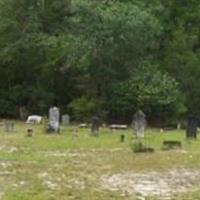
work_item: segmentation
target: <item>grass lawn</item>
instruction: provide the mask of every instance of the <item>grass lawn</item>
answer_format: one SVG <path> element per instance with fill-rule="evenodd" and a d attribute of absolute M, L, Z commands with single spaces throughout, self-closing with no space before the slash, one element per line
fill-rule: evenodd
<path fill-rule="evenodd" d="M 62 127 L 61 135 L 49 135 L 44 132 L 44 125 L 38 125 L 32 126 L 34 133 L 34 137 L 26 137 L 26 131 L 29 126 L 20 122 L 16 122 L 14 133 L 5 133 L 2 126 L 0 129 L 0 199 L 7 200 L 113 200 L 139 200 L 143 199 L 148 200 L 168 199 L 179 200 L 200 200 L 200 140 L 192 141 L 186 141 L 184 131 L 179 131 L 175 130 L 162 133 L 155 129 L 150 129 L 146 131 L 145 144 L 154 148 L 155 153 L 133 153 L 131 149 L 131 145 L 133 141 L 132 130 L 111 132 L 107 129 L 102 129 L 99 137 L 93 137 L 89 135 L 90 133 L 89 129 L 78 129 L 78 137 L 73 137 L 74 127 Z M 163 140 L 177 140 L 182 142 L 182 149 L 166 151 L 161 151 Z M 120 135 L 122 132 L 126 134 L 125 143 L 120 143 Z"/>

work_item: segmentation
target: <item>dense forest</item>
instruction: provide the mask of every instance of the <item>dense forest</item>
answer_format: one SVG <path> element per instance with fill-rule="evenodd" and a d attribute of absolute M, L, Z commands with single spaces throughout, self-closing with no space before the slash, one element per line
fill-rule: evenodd
<path fill-rule="evenodd" d="M 193 122 L 199 118 L 200 112 L 200 0 L 194 0 L 93 0 L 0 0 L 0 113 L 1 117 L 19 117 L 19 109 L 23 108 L 32 114 L 46 114 L 49 107 L 55 104 L 59 106 L 63 113 L 69 113 L 75 121 L 84 121 L 89 119 L 92 115 L 97 114 L 106 122 L 130 122 L 135 111 L 140 108 L 145 112 L 150 122 L 156 124 L 166 124 L 189 118 Z"/>

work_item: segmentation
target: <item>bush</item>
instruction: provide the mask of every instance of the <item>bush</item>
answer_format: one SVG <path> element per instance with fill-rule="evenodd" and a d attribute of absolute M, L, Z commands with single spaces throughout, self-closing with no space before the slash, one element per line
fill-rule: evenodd
<path fill-rule="evenodd" d="M 71 109 L 75 119 L 78 121 L 86 121 L 91 118 L 91 117 L 95 110 L 96 106 L 95 102 L 92 100 L 91 100 L 84 96 L 81 97 L 76 99 L 70 103 L 68 107 Z"/>
<path fill-rule="evenodd" d="M 150 152 L 154 152 L 154 149 L 151 147 L 149 147 L 145 145 L 140 141 L 137 141 L 133 143 L 132 148 L 133 152 L 136 153 L 141 153 Z"/>

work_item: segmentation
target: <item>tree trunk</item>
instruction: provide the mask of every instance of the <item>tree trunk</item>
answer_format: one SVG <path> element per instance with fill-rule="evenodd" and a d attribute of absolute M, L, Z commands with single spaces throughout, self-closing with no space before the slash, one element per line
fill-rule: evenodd
<path fill-rule="evenodd" d="M 198 121 L 196 117 L 194 116 L 190 116 L 189 115 L 187 124 L 186 137 L 188 138 L 192 138 L 196 139 L 197 135 L 197 131 Z"/>

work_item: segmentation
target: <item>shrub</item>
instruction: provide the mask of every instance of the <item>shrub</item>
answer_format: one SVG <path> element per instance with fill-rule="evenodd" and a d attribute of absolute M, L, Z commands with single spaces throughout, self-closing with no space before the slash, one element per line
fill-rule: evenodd
<path fill-rule="evenodd" d="M 74 100 L 69 104 L 69 108 L 71 109 L 75 119 L 78 121 L 86 121 L 91 117 L 95 110 L 96 105 L 94 101 L 84 96 L 81 97 Z"/>
<path fill-rule="evenodd" d="M 132 144 L 132 148 L 133 152 L 138 153 L 153 152 L 154 152 L 154 149 L 151 147 L 149 147 L 145 145 L 140 141 L 137 141 Z"/>

